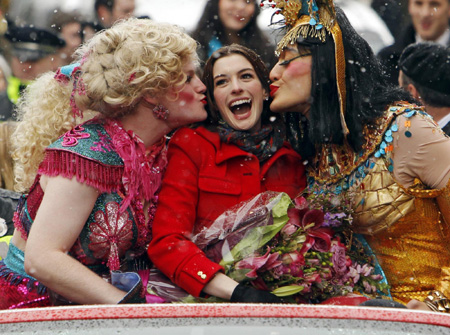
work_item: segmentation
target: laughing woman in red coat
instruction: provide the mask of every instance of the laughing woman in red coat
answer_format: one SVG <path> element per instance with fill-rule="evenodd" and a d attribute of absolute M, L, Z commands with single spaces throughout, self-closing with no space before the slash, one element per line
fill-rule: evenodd
<path fill-rule="evenodd" d="M 183 128 L 177 131 L 170 142 L 168 152 L 168 165 L 159 198 L 159 203 L 153 225 L 153 239 L 147 252 L 157 268 L 169 277 L 171 281 L 195 297 L 210 295 L 235 302 L 280 302 L 279 298 L 268 292 L 242 286 L 224 274 L 222 266 L 209 260 L 201 249 L 191 241 L 191 237 L 212 224 L 217 217 L 230 207 L 267 190 L 285 192 L 294 198 L 305 186 L 305 175 L 301 158 L 284 140 L 284 129 L 269 115 L 268 72 L 260 58 L 251 50 L 236 44 L 218 49 L 207 62 L 204 69 L 203 80 L 206 85 L 209 107 L 208 126 L 195 128 Z"/>

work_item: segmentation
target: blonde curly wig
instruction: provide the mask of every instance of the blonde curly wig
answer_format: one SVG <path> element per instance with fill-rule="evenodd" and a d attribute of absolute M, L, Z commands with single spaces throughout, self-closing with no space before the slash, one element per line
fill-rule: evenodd
<path fill-rule="evenodd" d="M 78 107 L 83 110 L 88 109 L 95 110 L 109 117 L 114 117 L 128 112 L 144 93 L 153 96 L 163 95 L 169 88 L 181 83 L 185 80 L 185 75 L 182 70 L 184 63 L 191 59 L 197 60 L 196 51 L 197 43 L 179 28 L 170 24 L 153 22 L 147 19 L 130 19 L 118 23 L 111 28 L 95 36 L 85 45 L 78 50 L 76 54 L 82 61 L 82 74 L 80 79 L 86 87 L 86 94 L 77 94 L 75 100 Z"/>
<path fill-rule="evenodd" d="M 31 187 L 39 165 L 44 156 L 45 148 L 75 125 L 99 113 L 106 117 L 117 117 L 133 112 L 133 108 L 143 95 L 162 96 L 171 88 L 185 81 L 186 76 L 182 70 L 183 65 L 189 61 L 198 62 L 196 51 L 197 43 L 179 27 L 164 23 L 158 23 L 148 19 L 131 18 L 117 23 L 112 27 L 98 33 L 90 40 L 79 48 L 76 53 L 78 59 L 81 64 L 81 72 L 76 82 L 63 83 L 54 79 L 55 73 L 51 72 L 42 75 L 27 87 L 18 104 L 18 125 L 12 136 L 14 167 L 17 191 L 26 192 Z M 84 112 L 84 119 L 74 118 L 71 109 L 70 100 L 73 90 L 75 93 L 74 98 L 77 108 Z"/>

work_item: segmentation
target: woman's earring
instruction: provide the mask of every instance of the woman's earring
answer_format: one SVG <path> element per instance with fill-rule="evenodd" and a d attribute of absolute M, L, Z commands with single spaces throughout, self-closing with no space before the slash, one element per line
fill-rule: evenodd
<path fill-rule="evenodd" d="M 156 118 L 162 120 L 167 120 L 167 119 L 169 115 L 169 110 L 166 109 L 163 105 L 159 104 L 160 105 L 156 105 L 153 109 L 153 113 Z"/>

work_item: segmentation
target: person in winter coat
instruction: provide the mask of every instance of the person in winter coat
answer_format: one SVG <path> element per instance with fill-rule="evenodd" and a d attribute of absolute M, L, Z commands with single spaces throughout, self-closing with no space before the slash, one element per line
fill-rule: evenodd
<path fill-rule="evenodd" d="M 159 203 L 153 226 L 153 239 L 148 248 L 148 254 L 154 265 L 174 283 L 195 297 L 210 295 L 234 302 L 281 302 L 279 298 L 269 292 L 243 286 L 225 275 L 221 266 L 207 258 L 203 251 L 190 238 L 210 226 L 218 216 L 231 207 L 264 191 L 287 192 L 292 198 L 304 189 L 306 183 L 302 157 L 287 144 L 281 122 L 271 120 L 268 108 L 269 102 L 268 71 L 259 56 L 248 48 L 235 44 L 220 48 L 205 64 L 203 78 L 206 87 L 209 109 L 208 118 L 209 124 L 195 129 L 183 128 L 177 131 L 170 141 L 168 152 L 168 166 L 159 198 Z"/>

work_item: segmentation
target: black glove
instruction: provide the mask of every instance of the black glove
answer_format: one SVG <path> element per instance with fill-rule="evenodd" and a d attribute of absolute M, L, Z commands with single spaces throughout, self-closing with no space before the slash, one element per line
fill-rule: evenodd
<path fill-rule="evenodd" d="M 282 299 L 269 292 L 265 291 L 258 290 L 252 287 L 246 286 L 242 284 L 238 284 L 238 286 L 234 290 L 231 297 L 230 302 L 256 303 L 283 303 Z"/>
<path fill-rule="evenodd" d="M 117 304 L 134 303 L 145 303 L 146 299 L 141 296 L 142 288 L 142 281 L 140 277 L 137 273 L 133 272 L 126 272 L 124 273 L 120 271 L 111 271 L 111 284 L 123 291 L 128 292 Z"/>

